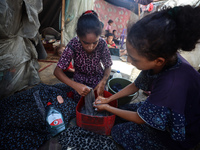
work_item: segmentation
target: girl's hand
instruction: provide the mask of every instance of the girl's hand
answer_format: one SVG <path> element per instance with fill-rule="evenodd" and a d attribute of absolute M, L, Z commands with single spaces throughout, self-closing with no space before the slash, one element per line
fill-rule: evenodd
<path fill-rule="evenodd" d="M 97 111 L 101 111 L 106 110 L 106 107 L 110 105 L 107 104 L 96 104 L 98 105 L 93 105 L 96 109 L 97 107 Z"/>
<path fill-rule="evenodd" d="M 78 83 L 75 89 L 78 93 L 78 94 L 82 96 L 86 96 L 90 91 L 90 88 L 87 88 L 89 87 L 83 84 Z"/>
<path fill-rule="evenodd" d="M 103 82 L 101 80 L 95 88 L 94 91 L 97 91 L 97 96 L 103 96 L 104 93 L 105 83 Z"/>
<path fill-rule="evenodd" d="M 100 104 L 105 104 L 109 103 L 109 102 L 108 98 L 105 98 L 101 96 L 98 96 L 95 101 L 94 103 L 95 105 Z"/>

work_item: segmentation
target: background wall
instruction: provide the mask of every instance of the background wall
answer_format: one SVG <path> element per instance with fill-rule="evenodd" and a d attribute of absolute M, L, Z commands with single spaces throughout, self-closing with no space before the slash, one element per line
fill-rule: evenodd
<path fill-rule="evenodd" d="M 126 28 L 128 21 L 132 12 L 132 11 L 129 10 L 125 8 L 119 7 L 116 6 L 108 3 L 102 0 L 96 0 L 94 3 L 94 10 L 98 13 L 99 17 L 99 18 L 104 24 L 104 30 L 105 30 L 107 23 L 109 19 L 111 19 L 115 22 L 112 25 L 112 31 L 113 29 L 117 30 L 118 37 L 119 36 L 120 36 L 124 28 Z"/>

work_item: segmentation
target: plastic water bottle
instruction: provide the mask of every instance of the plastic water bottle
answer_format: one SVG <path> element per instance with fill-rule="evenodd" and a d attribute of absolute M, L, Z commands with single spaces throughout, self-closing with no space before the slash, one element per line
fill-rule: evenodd
<path fill-rule="evenodd" d="M 113 74 L 113 78 L 122 78 L 122 75 L 119 70 L 116 70 L 118 71 Z"/>
<path fill-rule="evenodd" d="M 46 116 L 46 120 L 48 124 L 49 128 L 50 131 L 52 136 L 54 136 L 63 131 L 64 129 L 65 131 L 65 126 L 62 114 L 61 113 L 58 109 L 54 108 L 54 107 L 51 102 L 49 102 L 47 103 Z"/>

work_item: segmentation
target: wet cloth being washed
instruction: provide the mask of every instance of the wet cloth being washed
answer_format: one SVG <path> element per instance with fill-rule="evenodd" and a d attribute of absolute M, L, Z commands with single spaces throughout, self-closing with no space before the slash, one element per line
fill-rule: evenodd
<path fill-rule="evenodd" d="M 51 85 L 40 84 L 33 88 L 26 91 L 20 92 L 1 100 L 0 115 L 1 120 L 0 121 L 1 128 L 0 129 L 0 145 L 1 145 L 0 149 L 8 150 L 9 149 L 21 149 L 26 150 L 36 149 L 40 147 L 43 143 L 51 138 L 51 136 L 48 130 L 48 127 L 46 123 L 44 115 L 45 115 L 45 108 L 48 101 L 50 101 L 54 106 L 60 110 L 63 116 L 65 124 L 67 125 L 70 119 L 75 117 L 75 110 L 76 104 L 71 98 L 67 97 L 67 92 L 70 92 L 72 89 L 68 86 L 62 83 L 58 84 L 50 86 Z M 62 104 L 58 103 L 57 99 L 56 99 L 59 94 L 63 97 L 64 101 Z"/>
<path fill-rule="evenodd" d="M 93 102 L 95 101 L 95 97 L 93 89 L 91 89 L 90 93 L 88 93 L 85 97 L 85 114 L 90 115 L 94 115 L 95 109 L 94 111 Z"/>
<path fill-rule="evenodd" d="M 93 106 L 94 100 L 95 102 L 95 97 L 94 90 L 91 88 L 90 87 L 91 91 L 85 96 L 84 101 L 85 99 L 85 104 L 81 109 L 81 113 L 88 115 L 95 116 L 106 116 L 111 115 L 109 112 L 105 111 L 97 111 Z"/>

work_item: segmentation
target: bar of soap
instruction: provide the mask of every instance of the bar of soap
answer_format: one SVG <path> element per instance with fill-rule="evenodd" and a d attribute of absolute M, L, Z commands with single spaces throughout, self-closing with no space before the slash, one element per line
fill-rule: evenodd
<path fill-rule="evenodd" d="M 63 100 L 62 96 L 58 95 L 57 97 L 57 101 L 61 104 L 64 102 L 64 98 Z"/>

